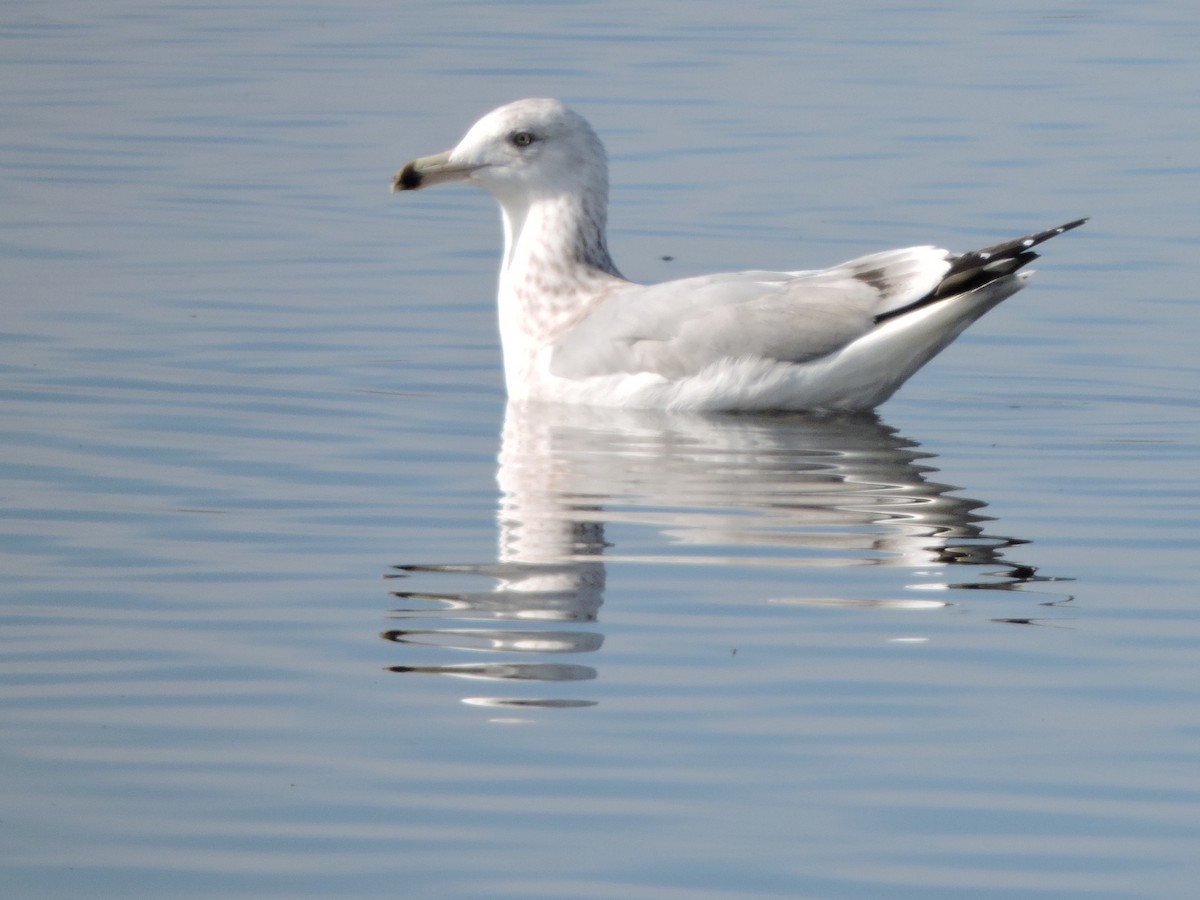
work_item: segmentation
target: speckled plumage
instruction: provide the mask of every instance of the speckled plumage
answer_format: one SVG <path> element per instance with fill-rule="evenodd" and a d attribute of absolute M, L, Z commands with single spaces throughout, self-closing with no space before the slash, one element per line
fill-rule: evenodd
<path fill-rule="evenodd" d="M 503 106 L 480 119 L 452 151 L 412 161 L 395 176 L 393 190 L 411 190 L 451 180 L 467 180 L 489 190 L 500 203 L 506 233 L 498 296 L 507 388 L 512 399 L 700 410 L 855 410 L 875 407 L 982 314 L 1025 285 L 1027 274 L 1016 272 L 1037 256 L 1029 248 L 1086 220 L 957 256 L 934 247 L 915 247 L 875 254 L 820 271 L 726 273 L 646 286 L 631 283 L 618 273 L 606 246 L 607 166 L 602 144 L 584 119 L 555 100 L 530 99 Z"/>

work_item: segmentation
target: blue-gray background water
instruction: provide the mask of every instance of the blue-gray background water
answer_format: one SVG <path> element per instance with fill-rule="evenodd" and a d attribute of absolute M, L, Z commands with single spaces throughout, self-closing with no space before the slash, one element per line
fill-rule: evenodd
<path fill-rule="evenodd" d="M 1190 0 L 1040 4 L 413 2 L 195 2 L 8 0 L 0 14 L 0 888 L 5 897 L 1114 898 L 1192 896 L 1200 876 L 1200 632 L 1196 257 L 1200 215 L 1200 13 Z M 812 268 L 871 251 L 927 242 L 964 250 L 1089 214 L 1090 225 L 1047 244 L 1033 285 L 981 321 L 871 418 L 506 415 L 493 303 L 500 228 L 491 200 L 462 187 L 391 197 L 390 175 L 408 159 L 450 147 L 477 116 L 504 101 L 558 95 L 590 118 L 610 149 L 613 189 L 611 248 L 625 275 L 644 282 L 728 268 Z"/>

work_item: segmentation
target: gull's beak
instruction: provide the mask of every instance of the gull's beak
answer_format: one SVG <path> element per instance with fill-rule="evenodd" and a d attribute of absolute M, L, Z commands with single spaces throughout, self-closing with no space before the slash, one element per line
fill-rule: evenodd
<path fill-rule="evenodd" d="M 420 158 L 409 163 L 395 174 L 391 191 L 396 192 L 407 190 L 413 190 L 446 182 L 464 180 L 480 166 L 454 162 L 450 159 L 452 151 L 447 151 L 436 155 Z"/>

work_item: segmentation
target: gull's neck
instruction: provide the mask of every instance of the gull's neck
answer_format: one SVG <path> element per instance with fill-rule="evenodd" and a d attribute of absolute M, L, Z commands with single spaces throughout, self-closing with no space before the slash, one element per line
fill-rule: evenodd
<path fill-rule="evenodd" d="M 498 293 L 501 334 L 510 393 L 532 363 L 534 354 L 578 322 L 614 288 L 626 283 L 616 268 L 608 252 L 605 236 L 607 193 L 603 184 L 582 191 L 547 193 L 535 197 L 501 198 L 506 243 Z"/>

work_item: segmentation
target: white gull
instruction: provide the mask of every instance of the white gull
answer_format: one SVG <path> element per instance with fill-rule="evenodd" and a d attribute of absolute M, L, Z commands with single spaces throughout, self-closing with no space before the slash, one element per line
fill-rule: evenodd
<path fill-rule="evenodd" d="M 409 162 L 394 178 L 393 191 L 410 190 L 452 181 L 467 181 L 488 190 L 502 206 L 505 240 L 497 300 L 509 398 L 625 407 L 700 410 L 868 410 L 880 404 L 976 319 L 1025 285 L 1030 273 L 1017 271 L 1037 257 L 1031 247 L 1086 222 L 1086 218 L 962 255 L 927 245 L 876 253 L 818 271 L 748 271 L 687 278 L 653 285 L 636 284 L 619 275 L 606 245 L 608 182 L 605 149 L 586 120 L 554 99 L 525 99 L 500 107 L 480 119 L 453 150 Z"/>

